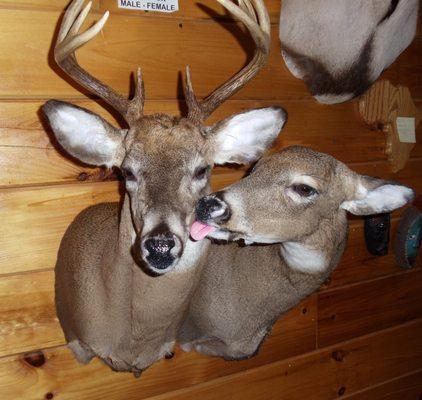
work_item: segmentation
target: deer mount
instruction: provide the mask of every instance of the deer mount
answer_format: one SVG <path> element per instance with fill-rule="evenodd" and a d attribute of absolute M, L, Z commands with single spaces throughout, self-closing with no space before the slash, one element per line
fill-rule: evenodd
<path fill-rule="evenodd" d="M 372 86 L 359 100 L 359 112 L 365 122 L 376 130 L 382 130 L 386 135 L 386 154 L 391 167 L 392 172 L 396 172 L 404 168 L 416 143 L 407 143 L 400 140 L 397 124 L 397 118 L 402 117 L 414 118 L 415 124 L 415 130 L 421 119 L 421 111 L 415 106 L 408 88 L 401 86 L 394 86 L 388 81 L 379 81 Z"/>

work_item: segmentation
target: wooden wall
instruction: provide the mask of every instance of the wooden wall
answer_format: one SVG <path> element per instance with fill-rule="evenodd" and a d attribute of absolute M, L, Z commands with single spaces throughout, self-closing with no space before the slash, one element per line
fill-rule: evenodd
<path fill-rule="evenodd" d="M 136 381 L 131 375 L 114 373 L 97 361 L 83 367 L 77 364 L 67 349 L 55 314 L 53 294 L 53 270 L 57 249 L 64 230 L 79 211 L 91 204 L 118 199 L 117 182 L 103 171 L 74 164 L 55 150 L 40 120 L 39 107 L 49 98 L 68 99 L 112 118 L 59 73 L 51 60 L 51 40 L 66 0 L 0 0 L 0 368 L 0 399 L 8 399 L 227 399 L 323 399 L 420 399 L 422 389 L 422 268 L 405 271 L 396 266 L 393 255 L 373 257 L 364 248 L 362 219 L 351 219 L 349 244 L 340 266 L 323 288 L 281 319 L 258 357 L 242 362 L 229 362 L 178 351 L 173 359 L 159 362 Z M 244 65 L 251 48 L 236 23 L 228 18 L 214 0 L 201 0 L 202 8 L 193 0 L 181 0 L 181 12 L 169 15 L 118 10 L 114 0 L 95 1 L 91 21 L 108 8 L 112 15 L 103 32 L 79 53 L 80 62 L 97 76 L 122 92 L 128 93 L 130 71 L 141 65 L 145 74 L 148 111 L 178 112 L 177 74 L 188 62 L 192 68 L 195 86 L 200 95 L 205 95 Z M 272 104 L 281 105 L 289 112 L 289 122 L 276 147 L 301 144 L 332 154 L 359 172 L 395 179 L 413 187 L 420 193 L 422 185 L 422 146 L 418 144 L 407 167 L 395 175 L 390 173 L 384 152 L 385 140 L 381 133 L 371 130 L 359 120 L 354 102 L 331 106 L 318 105 L 309 95 L 302 82 L 293 78 L 279 56 L 278 29 L 279 0 L 266 0 L 273 23 L 273 50 L 269 66 L 246 88 L 239 93 L 213 116 L 213 121 L 241 109 Z M 410 47 L 383 76 L 393 82 L 409 86 L 418 106 L 422 108 L 422 37 L 418 36 Z M 217 168 L 213 178 L 214 189 L 239 179 L 243 172 Z M 393 214 L 393 238 L 400 213 Z"/>

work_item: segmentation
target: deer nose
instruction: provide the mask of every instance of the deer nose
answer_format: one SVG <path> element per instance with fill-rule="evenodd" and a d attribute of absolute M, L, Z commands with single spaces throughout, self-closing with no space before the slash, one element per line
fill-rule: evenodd
<path fill-rule="evenodd" d="M 209 222 L 211 221 L 219 223 L 220 222 L 225 222 L 230 219 L 231 213 L 228 205 L 224 200 L 223 192 L 217 192 L 217 193 L 206 196 L 200 199 L 197 205 L 196 210 L 196 219 L 203 222 Z"/>
<path fill-rule="evenodd" d="M 160 234 L 146 237 L 142 243 L 142 251 L 146 260 L 154 268 L 162 271 L 167 269 L 174 264 L 175 260 L 180 256 L 182 246 L 180 240 L 174 235 L 170 233 L 166 234 Z"/>
<path fill-rule="evenodd" d="M 162 239 L 158 238 L 150 238 L 145 241 L 144 246 L 151 256 L 155 257 L 156 256 L 163 256 L 169 253 L 170 253 L 171 249 L 175 246 L 175 240 L 170 238 L 166 238 Z"/>

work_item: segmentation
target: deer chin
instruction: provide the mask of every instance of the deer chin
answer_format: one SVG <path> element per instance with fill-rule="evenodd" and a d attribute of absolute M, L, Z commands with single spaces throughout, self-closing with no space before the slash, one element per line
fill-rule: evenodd
<path fill-rule="evenodd" d="M 149 275 L 154 276 L 160 276 L 168 273 L 174 270 L 180 260 L 180 257 L 175 258 L 170 256 L 166 257 L 162 257 L 157 259 L 152 259 L 149 257 L 145 257 L 144 260 L 145 264 L 144 265 L 144 269 Z"/>
<path fill-rule="evenodd" d="M 171 257 L 171 256 L 154 259 L 148 256 L 141 254 L 132 254 L 138 266 L 143 272 L 152 277 L 156 277 L 164 275 L 176 269 L 177 265 L 180 261 L 180 257 Z"/>

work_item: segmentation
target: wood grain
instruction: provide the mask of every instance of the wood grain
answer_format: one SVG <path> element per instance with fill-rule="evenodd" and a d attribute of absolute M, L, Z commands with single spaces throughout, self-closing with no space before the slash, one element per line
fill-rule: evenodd
<path fill-rule="evenodd" d="M 103 11 L 109 10 L 113 14 L 120 14 L 128 16 L 139 16 L 152 14 L 156 17 L 172 18 L 177 19 L 183 19 L 187 18 L 192 19 L 232 19 L 231 15 L 229 15 L 223 7 L 218 4 L 216 0 L 209 0 L 193 1 L 191 0 L 179 1 L 179 11 L 167 14 L 165 13 L 157 13 L 133 10 L 127 10 L 118 8 L 116 0 L 100 0 L 100 10 Z M 278 23 L 280 14 L 281 0 L 265 0 L 264 2 L 267 8 L 272 23 Z"/>
<path fill-rule="evenodd" d="M 0 192 L 0 201 L 3 222 L 0 226 L 0 257 L 1 273 L 6 273 L 49 268 L 54 266 L 58 246 L 65 229 L 79 212 L 90 205 L 118 199 L 117 182 L 101 184 L 71 185 L 15 190 L 4 190 Z"/>
<path fill-rule="evenodd" d="M 370 254 L 366 248 L 363 221 L 354 221 L 350 223 L 348 243 L 345 251 L 338 266 L 324 285 L 324 289 L 331 288 L 368 280 L 379 278 L 385 276 L 403 272 L 403 269 L 396 264 L 393 248 L 393 244 L 396 236 L 396 231 L 399 220 L 399 216 L 391 220 L 390 246 L 388 254 L 381 257 Z M 415 267 L 420 268 L 422 265 L 422 260 L 419 258 Z"/>
<path fill-rule="evenodd" d="M 422 370 L 380 384 L 350 396 L 345 396 L 344 399 L 353 400 L 419 400 L 422 392 Z"/>
<path fill-rule="evenodd" d="M 0 346 L 0 357 L 10 354 L 36 351 L 41 348 L 51 347 L 66 344 L 60 325 L 56 316 L 54 301 L 54 271 L 45 271 L 0 278 L 0 286 L 2 290 L 0 298 L 2 300 L 0 318 L 1 327 Z M 246 364 L 247 367 L 285 358 L 315 349 L 316 337 L 316 295 L 301 302 L 297 307 L 281 317 L 274 327 L 270 335 L 262 349 L 256 362 Z M 241 364 L 237 372 L 246 368 Z M 20 302 L 15 302 L 18 297 Z"/>
<path fill-rule="evenodd" d="M 30 351 L 43 347 L 50 347 L 64 344 L 64 338 L 56 318 L 54 302 L 54 275 L 52 271 L 42 271 L 36 273 L 2 277 L 0 281 L 0 356 Z"/>
<path fill-rule="evenodd" d="M 3 216 L 0 226 L 0 274 L 12 273 L 50 268 L 54 265 L 57 250 L 64 231 L 76 215 L 83 209 L 93 204 L 103 202 L 119 200 L 118 182 L 105 182 L 62 185 L 30 188 L 14 188 L 0 190 L 0 204 Z M 403 170 L 394 178 L 405 183 L 420 192 L 422 184 L 422 159 L 410 161 L 408 168 Z M 211 180 L 213 189 L 217 190 L 230 184 L 241 178 L 245 171 L 228 168 L 215 170 Z M 376 163 L 355 165 L 360 172 L 388 178 L 392 176 L 386 163 L 383 168 Z"/>
<path fill-rule="evenodd" d="M 141 380 L 135 380 L 132 375 L 112 372 L 99 361 L 95 361 L 86 366 L 82 366 L 76 362 L 69 350 L 63 347 L 43 351 L 46 362 L 37 368 L 24 360 L 32 358 L 27 354 L 0 359 L 0 385 L 2 396 L 7 399 L 16 399 L 21 398 L 26 400 L 43 398 L 46 393 L 51 392 L 60 399 L 108 398 L 106 399 L 136 398 L 140 399 L 169 390 L 200 383 L 208 379 L 227 375 L 296 355 L 312 351 L 315 347 L 315 337 L 316 301 L 315 296 L 305 301 L 298 307 L 290 312 L 276 325 L 271 336 L 263 346 L 259 355 L 249 360 L 238 362 L 227 362 L 219 358 L 201 357 L 194 353 L 185 353 L 178 351 L 172 361 L 163 360 L 144 373 Z M 20 345 L 9 336 L 10 343 Z M 38 344 L 42 345 L 41 339 Z M 303 313 L 305 307 L 307 312 Z M 34 339 L 33 344 L 37 343 Z"/>
<path fill-rule="evenodd" d="M 147 99 L 173 99 L 178 97 L 177 77 L 178 71 L 183 71 L 188 63 L 191 68 L 196 92 L 200 97 L 208 94 L 242 68 L 253 49 L 251 41 L 236 24 L 211 21 L 186 21 L 181 24 L 176 20 L 149 16 L 140 20 L 119 15 L 112 15 L 102 33 L 78 52 L 79 62 L 91 73 L 125 95 L 129 91 L 129 75 L 141 65 L 146 83 Z M 0 9 L 0 23 L 3 32 L 0 38 L 0 98 L 57 98 L 81 97 L 81 93 L 60 77 L 49 53 L 55 28 L 60 16 L 60 12 Z M 239 99 L 310 98 L 304 84 L 290 75 L 281 59 L 278 40 L 277 28 L 273 27 L 273 51 L 269 65 L 253 82 L 235 96 Z M 98 18 L 100 14 L 93 13 L 87 20 L 87 24 Z M 38 68 L 27 68 L 28 59 Z M 15 52 L 16 47 L 22 51 Z M 27 27 L 22 31 L 21 26 Z"/>
<path fill-rule="evenodd" d="M 64 344 L 65 342 L 56 314 L 54 302 L 54 270 L 50 270 L 23 274 L 0 277 L 0 357 L 11 354 L 34 351 L 40 348 L 45 348 Z M 316 340 L 316 296 L 312 296 L 304 301 L 299 305 L 281 318 L 272 331 L 270 341 L 263 350 L 258 364 L 277 360 L 315 349 Z"/>
<path fill-rule="evenodd" d="M 70 2 L 70 0 L 16 0 L 0 0 L 0 8 L 8 8 L 16 10 L 25 9 L 48 10 L 64 10 Z M 92 8 L 94 10 L 98 10 L 100 0 L 92 0 L 93 3 Z"/>
<path fill-rule="evenodd" d="M 318 347 L 324 347 L 378 330 L 393 326 L 422 316 L 422 272 L 421 269 L 385 278 L 319 293 L 318 298 Z"/>
<path fill-rule="evenodd" d="M 301 400 L 305 399 L 320 400 L 334 399 L 397 376 L 419 369 L 422 364 L 422 342 L 420 338 L 422 331 L 422 323 L 418 322 L 364 338 L 359 338 L 344 344 L 297 358 L 275 363 L 232 376 L 208 382 L 202 385 L 173 392 L 150 398 L 150 400 L 218 400 L 222 399 L 239 400 L 261 400 L 278 399 Z"/>
<path fill-rule="evenodd" d="M 193 71 L 194 84 L 199 97 L 209 93 L 241 68 L 252 51 L 250 39 L 245 37 L 234 23 L 217 23 L 213 21 L 187 20 L 180 24 L 177 20 L 152 16 L 140 18 L 130 18 L 124 15 L 113 15 L 100 35 L 78 52 L 81 63 L 96 76 L 124 94 L 129 92 L 129 74 L 141 65 L 145 75 L 148 99 L 166 99 L 178 97 L 177 72 L 183 70 L 188 63 Z M 60 16 L 60 11 L 15 10 L 6 8 L 0 10 L 0 23 L 2 30 L 0 41 L 0 98 L 58 98 L 81 97 L 81 93 L 63 79 L 63 75 L 54 64 L 50 52 L 53 35 Z M 275 24 L 272 28 L 272 52 L 268 67 L 244 89 L 234 96 L 239 99 L 297 99 L 310 98 L 309 93 L 302 81 L 294 78 L 286 68 L 280 54 L 280 46 L 278 38 L 278 28 Z M 382 75 L 394 82 L 411 86 L 416 99 L 421 99 L 417 79 L 420 74 L 417 60 L 421 52 L 420 41 L 416 40 L 391 69 Z M 100 13 L 93 13 L 87 23 L 99 18 Z M 28 59 L 38 68 L 27 68 Z M 219 61 L 210 66 L 210 60 Z M 16 47 L 22 51 L 16 52 Z"/>
<path fill-rule="evenodd" d="M 79 165 L 64 154 L 55 142 L 54 136 L 45 122 L 40 111 L 43 102 L 37 101 L 16 102 L 15 101 L 0 102 L 0 167 L 2 171 L 0 178 L 0 186 L 35 185 L 35 184 L 76 182 L 81 180 L 81 173 L 87 180 L 104 179 L 98 170 Z M 348 163 L 382 160 L 386 158 L 384 147 L 385 139 L 383 135 L 372 131 L 356 117 L 354 104 L 348 103 L 331 107 L 320 105 L 313 101 L 295 101 L 287 100 L 282 102 L 278 101 L 230 101 L 222 106 L 209 121 L 213 123 L 242 110 L 276 105 L 284 107 L 289 112 L 289 120 L 282 132 L 274 150 L 278 150 L 289 145 L 304 145 L 320 151 L 335 154 L 341 160 Z M 147 103 L 146 113 L 163 112 L 178 114 L 178 103 L 174 101 L 153 101 Z M 78 101 L 74 103 L 99 113 L 116 124 L 115 120 L 95 102 L 85 101 Z M 418 146 L 414 155 L 422 154 L 422 146 Z M 417 133 L 422 138 L 422 128 Z"/>
<path fill-rule="evenodd" d="M 418 36 L 412 43 L 402 54 L 397 61 L 398 73 L 405 86 L 408 86 L 415 101 L 420 101 L 422 98 L 422 84 L 421 80 L 422 72 L 422 65 L 420 60 L 422 59 L 422 37 Z M 421 18 L 419 20 L 419 25 L 422 25 Z"/>

